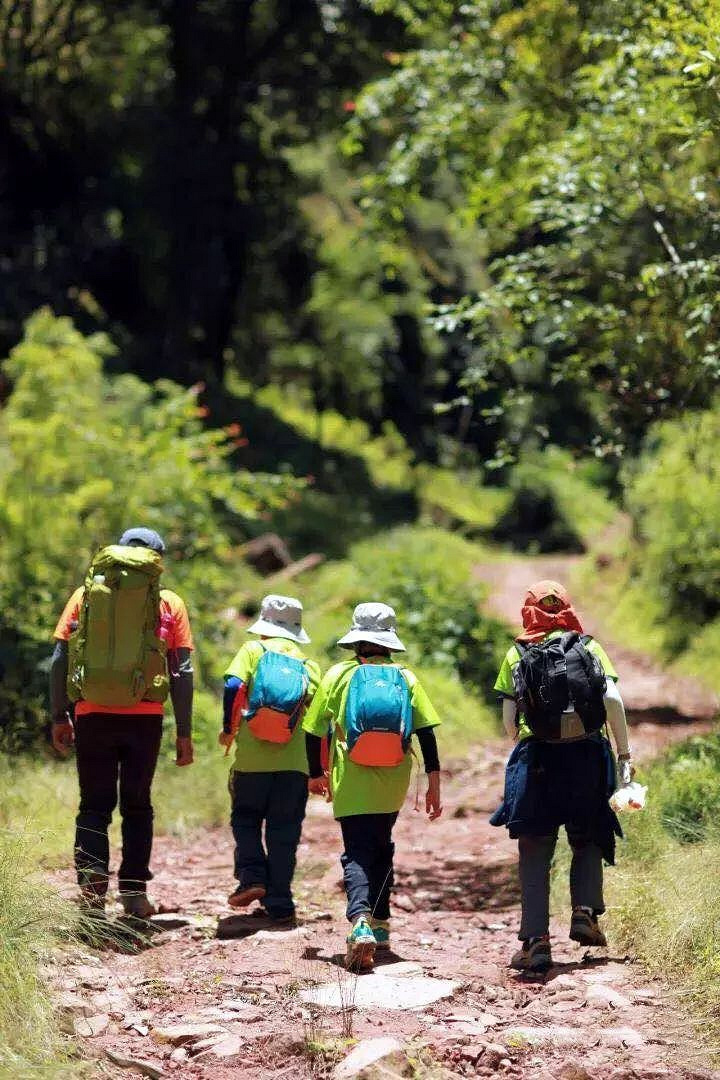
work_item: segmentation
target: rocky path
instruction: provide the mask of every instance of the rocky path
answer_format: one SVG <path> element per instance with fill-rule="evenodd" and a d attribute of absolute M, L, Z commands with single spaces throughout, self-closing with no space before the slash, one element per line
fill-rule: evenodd
<path fill-rule="evenodd" d="M 496 745 L 449 777 L 444 818 L 431 825 L 408 804 L 399 822 L 393 952 L 372 976 L 348 976 L 340 966 L 345 928 L 339 877 L 337 829 L 324 803 L 314 800 L 306 823 L 297 884 L 302 923 L 290 931 L 256 930 L 251 920 L 230 916 L 224 900 L 232 885 L 230 836 L 226 830 L 208 831 L 188 843 L 166 838 L 157 841 L 155 894 L 168 913 L 155 920 L 151 946 L 133 954 L 113 948 L 87 948 L 54 974 L 60 1005 L 84 1052 L 97 1058 L 97 1076 L 168 1076 L 245 1080 L 337 1075 L 444 1077 L 497 1075 L 547 1080 L 617 1080 L 719 1076 L 703 1070 L 702 1056 L 663 986 L 646 981 L 629 959 L 610 950 L 591 957 L 567 940 L 566 917 L 554 925 L 556 965 L 545 978 L 518 975 L 506 969 L 519 921 L 513 843 L 486 822 L 498 796 L 505 749 Z M 380 1070 L 357 1074 L 344 1064 L 353 1038 L 361 1041 L 354 1054 L 392 1051 Z"/>
<path fill-rule="evenodd" d="M 408 803 L 398 823 L 392 952 L 371 976 L 346 975 L 342 966 L 345 931 L 339 862 L 339 834 L 326 803 L 311 801 L 300 852 L 296 889 L 301 920 L 296 930 L 264 930 L 258 920 L 231 915 L 225 900 L 232 887 L 230 830 L 208 830 L 188 840 L 158 838 L 155 851 L 155 893 L 164 913 L 156 919 L 142 947 L 128 952 L 121 941 L 74 951 L 51 974 L 68 1030 L 83 1054 L 94 1059 L 93 1075 L 169 1077 L 239 1080 L 413 1076 L 420 1080 L 493 1075 L 541 1080 L 687 1080 L 720 1075 L 711 1071 L 678 1003 L 661 983 L 648 981 L 634 962 L 611 948 L 590 955 L 567 940 L 567 913 L 560 913 L 553 926 L 555 967 L 544 977 L 529 977 L 508 971 L 519 918 L 514 844 L 487 820 L 499 797 L 506 747 L 499 743 L 481 748 L 446 778 L 444 816 L 432 825 Z M 653 755 L 662 743 L 685 735 L 699 724 L 647 722 L 655 714 L 678 717 L 677 701 L 660 670 L 614 647 L 626 697 L 645 716 L 632 735 L 637 757 Z M 567 560 L 524 560 L 478 568 L 478 575 L 492 583 L 494 609 L 512 619 L 522 590 L 533 578 L 567 575 Z M 681 698 L 699 702 L 694 715 L 706 718 L 710 709 L 706 693 L 693 684 Z M 62 887 L 74 889 L 67 874 Z"/>

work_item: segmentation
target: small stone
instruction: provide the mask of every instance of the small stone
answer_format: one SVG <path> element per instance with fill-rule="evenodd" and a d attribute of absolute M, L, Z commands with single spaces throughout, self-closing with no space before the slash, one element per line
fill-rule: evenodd
<path fill-rule="evenodd" d="M 54 1003 L 57 1011 L 68 1016 L 88 1016 L 93 1014 L 93 1007 L 82 997 L 76 993 L 66 991 L 54 998 Z"/>
<path fill-rule="evenodd" d="M 333 1080 L 368 1079 L 377 1073 L 377 1065 L 385 1072 L 391 1069 L 399 1069 L 401 1076 L 409 1064 L 402 1045 L 397 1039 L 389 1037 L 363 1039 L 342 1062 L 337 1065 L 333 1073 Z"/>
<path fill-rule="evenodd" d="M 630 1008 L 632 1004 L 629 999 L 612 988 L 601 983 L 597 983 L 590 986 L 586 993 L 586 1002 L 588 1006 L 610 1009 L 623 1009 Z"/>
<path fill-rule="evenodd" d="M 227 1059 L 240 1055 L 243 1049 L 244 1044 L 242 1039 L 236 1035 L 226 1034 L 215 1040 L 211 1040 L 211 1045 L 206 1049 L 202 1051 L 202 1055 L 196 1056 L 212 1056 L 221 1059 Z"/>
<path fill-rule="evenodd" d="M 76 1035 L 85 1038 L 92 1038 L 102 1033 L 109 1026 L 109 1016 L 105 1013 L 100 1013 L 89 1016 L 76 1018 L 74 1022 L 74 1030 Z"/>
<path fill-rule="evenodd" d="M 170 1060 L 177 1063 L 185 1063 L 188 1059 L 189 1056 L 187 1050 L 183 1047 L 176 1047 L 170 1054 Z"/>
<path fill-rule="evenodd" d="M 491 1044 L 486 1044 L 482 1054 L 481 1061 L 483 1066 L 488 1066 L 495 1069 L 499 1068 L 501 1062 L 507 1058 L 507 1048 L 501 1044 Z"/>
<path fill-rule="evenodd" d="M 505 980 L 505 974 L 502 968 L 498 965 L 490 963 L 478 964 L 473 971 L 473 982 L 495 987 L 504 985 Z"/>
<path fill-rule="evenodd" d="M 152 1032 L 153 1038 L 161 1042 L 168 1042 L 177 1046 L 196 1041 L 224 1030 L 216 1024 L 208 1023 L 199 1023 L 197 1024 L 180 1024 L 172 1025 L 162 1028 L 155 1028 Z"/>
<path fill-rule="evenodd" d="M 610 1028 L 604 1029 L 601 1033 L 601 1040 L 604 1045 L 622 1048 L 636 1048 L 644 1045 L 645 1041 L 644 1037 L 636 1030 L 628 1027 L 620 1027 L 618 1028 Z"/>
<path fill-rule="evenodd" d="M 137 1070 L 144 1076 L 148 1077 L 152 1080 L 160 1080 L 164 1075 L 162 1068 L 153 1064 L 153 1063 L 142 1059 L 122 1056 L 110 1050 L 105 1051 L 107 1058 L 120 1068 L 128 1068 Z"/>

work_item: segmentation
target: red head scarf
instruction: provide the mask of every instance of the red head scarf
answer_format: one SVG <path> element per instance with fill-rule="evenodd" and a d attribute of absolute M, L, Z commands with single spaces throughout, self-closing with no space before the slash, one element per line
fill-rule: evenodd
<path fill-rule="evenodd" d="M 568 595 L 563 586 L 556 581 L 545 580 L 533 584 L 528 591 L 522 611 L 523 631 L 516 640 L 526 643 L 541 641 L 547 634 L 557 630 L 584 632 Z"/>

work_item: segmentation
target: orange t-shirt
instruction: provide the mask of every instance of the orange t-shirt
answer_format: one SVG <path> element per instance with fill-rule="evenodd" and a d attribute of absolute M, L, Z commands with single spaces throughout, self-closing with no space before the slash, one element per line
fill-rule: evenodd
<path fill-rule="evenodd" d="M 176 594 L 169 590 L 160 590 L 160 615 L 169 615 L 171 619 L 167 641 L 168 650 L 183 648 L 194 649 L 189 619 L 184 601 Z M 130 707 L 109 707 L 82 700 L 75 703 L 75 715 L 83 715 L 91 713 L 122 714 L 162 715 L 164 708 L 162 703 L 142 701 Z M 72 633 L 72 624 L 78 622 L 85 587 L 81 586 L 72 595 L 67 603 L 59 620 L 53 635 L 56 640 L 67 641 Z"/>

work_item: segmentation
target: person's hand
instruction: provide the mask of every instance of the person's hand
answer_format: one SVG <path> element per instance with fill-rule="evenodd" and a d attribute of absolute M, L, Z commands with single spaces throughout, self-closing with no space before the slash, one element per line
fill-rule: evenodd
<path fill-rule="evenodd" d="M 192 738 L 188 736 L 178 736 L 176 740 L 176 766 L 181 767 L 187 766 L 193 763 L 194 758 L 194 754 Z"/>
<path fill-rule="evenodd" d="M 629 753 L 625 755 L 618 755 L 618 763 L 620 775 L 621 786 L 626 786 L 631 783 L 635 775 L 636 771 Z"/>
<path fill-rule="evenodd" d="M 313 777 L 308 779 L 308 790 L 309 794 L 324 796 L 327 798 L 329 791 L 327 776 L 324 774 L 318 777 Z"/>
<path fill-rule="evenodd" d="M 218 742 L 220 746 L 224 747 L 226 751 L 225 756 L 228 756 L 235 737 L 234 733 L 230 732 L 221 731 L 218 738 Z"/>
<path fill-rule="evenodd" d="M 440 784 L 440 771 L 435 771 L 428 774 L 428 785 L 425 802 L 426 806 L 426 811 L 431 821 L 440 817 L 443 808 L 441 803 Z"/>
<path fill-rule="evenodd" d="M 55 751 L 65 758 L 68 754 L 70 749 L 74 742 L 74 731 L 73 726 L 69 719 L 53 720 L 52 729 L 52 744 Z"/>

